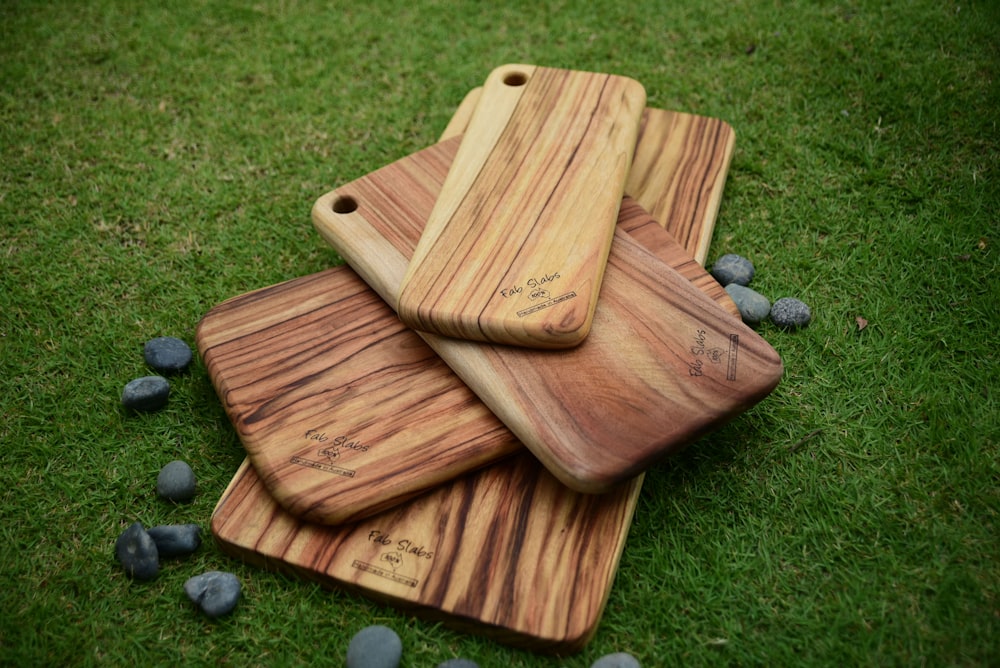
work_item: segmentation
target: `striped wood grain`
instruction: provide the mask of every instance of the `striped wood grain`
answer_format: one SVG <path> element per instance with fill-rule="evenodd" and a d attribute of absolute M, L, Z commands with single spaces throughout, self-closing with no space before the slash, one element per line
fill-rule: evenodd
<path fill-rule="evenodd" d="M 458 338 L 539 348 L 567 348 L 579 344 L 590 330 L 621 199 L 634 151 L 646 95 L 641 85 L 627 77 L 525 65 L 503 65 L 490 73 L 419 239 L 397 296 L 399 318 L 415 329 Z"/>
<path fill-rule="evenodd" d="M 328 526 L 308 523 L 281 508 L 247 458 L 220 499 L 211 519 L 211 531 L 224 552 L 253 564 L 298 575 L 329 587 L 345 588 L 465 630 L 485 634 L 501 642 L 561 655 L 579 651 L 596 632 L 626 539 L 642 480 L 641 474 L 603 495 L 577 494 L 560 483 L 527 452 L 523 452 L 442 485 L 406 503 L 350 525 Z M 654 252 L 670 262 L 676 249 L 668 235 L 656 223 L 630 229 Z M 724 307 L 732 303 L 704 271 L 683 263 L 681 269 L 694 277 L 703 288 L 710 288 Z M 312 294 L 329 275 L 349 271 L 341 266 L 291 283 Z"/>
<path fill-rule="evenodd" d="M 234 556 L 262 566 L 293 572 L 331 587 L 341 587 L 412 609 L 421 614 L 504 641 L 550 652 L 565 653 L 579 650 L 596 630 L 628 530 L 642 476 L 604 496 L 571 493 L 541 467 L 531 454 L 523 453 L 445 485 L 427 495 L 352 527 L 325 527 L 303 523 L 277 506 L 247 459 L 220 500 L 212 519 L 212 530 L 223 549 Z M 516 567 L 499 567 L 494 554 L 476 562 L 469 553 L 478 543 L 461 544 L 468 522 L 476 526 L 467 530 L 498 537 L 493 541 L 518 554 L 520 562 Z M 450 553 L 440 552 L 431 558 L 393 554 L 401 540 L 411 540 L 415 546 L 447 544 L 463 555 L 454 568 L 446 563 Z M 696 224 L 685 251 L 703 263 L 711 234 L 716 212 L 702 208 L 707 218 Z M 582 546 L 583 550 L 547 550 L 555 528 L 569 546 Z M 691 217 L 681 206 L 678 219 L 662 221 L 668 232 Z M 495 502 L 498 491 L 506 491 L 517 512 Z M 436 577 L 437 587 L 427 588 L 425 578 L 438 569 L 446 572 Z M 734 308 L 726 293 L 715 290 L 716 299 L 726 308 Z M 705 164 L 707 188 L 717 167 L 711 160 Z M 454 508 L 485 509 L 472 515 L 444 510 Z M 652 245 L 656 240 L 631 230 L 634 237 Z M 537 583 L 541 589 L 528 591 L 518 581 Z M 580 586 L 589 590 L 575 594 L 582 606 L 569 599 Z M 454 117 L 460 128 L 465 102 Z M 699 193 L 689 204 L 692 208 L 705 198 Z M 714 160 L 728 164 L 728 156 L 718 155 Z M 467 585 L 475 595 L 459 595 Z M 339 266 L 324 273 L 350 271 Z M 582 577 L 566 577 L 584 568 Z M 411 589 L 407 576 L 419 579 Z M 366 568 L 371 562 L 383 568 Z M 381 544 L 387 533 L 389 546 Z M 373 551 L 373 544 L 387 549 Z M 718 167 L 724 180 L 725 166 Z"/>
<path fill-rule="evenodd" d="M 700 265 L 705 263 L 735 143 L 735 133 L 729 124 L 720 119 L 652 108 L 643 111 L 639 138 L 624 192 L 635 199 L 655 220 L 659 221 Z M 463 135 L 482 94 L 482 88 L 474 88 L 465 97 L 442 133 L 441 140 Z"/>
<path fill-rule="evenodd" d="M 559 480 L 577 491 L 600 493 L 640 472 L 661 457 L 681 447 L 756 403 L 770 392 L 781 377 L 781 360 L 770 345 L 618 228 L 608 264 L 591 334 L 576 348 L 554 351 L 483 344 L 423 333 L 426 342 Z M 404 271 L 458 144 L 454 138 L 428 148 L 322 196 L 313 207 L 313 224 L 368 284 L 392 305 Z"/>

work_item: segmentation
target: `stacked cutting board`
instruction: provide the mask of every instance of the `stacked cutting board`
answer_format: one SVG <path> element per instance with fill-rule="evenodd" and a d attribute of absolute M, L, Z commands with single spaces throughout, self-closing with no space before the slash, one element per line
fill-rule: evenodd
<path fill-rule="evenodd" d="M 504 65 L 467 96 L 438 143 L 321 196 L 313 208 L 313 225 L 349 264 L 229 299 L 211 310 L 198 326 L 197 343 L 216 390 L 249 454 L 212 514 L 212 532 L 223 549 L 238 558 L 358 592 L 514 644 L 559 654 L 579 650 L 596 631 L 623 548 L 646 467 L 762 400 L 780 379 L 781 362 L 774 350 L 742 322 L 727 295 L 702 268 L 733 149 L 733 130 L 721 120 L 646 108 L 642 86 L 624 77 L 521 65 Z"/>

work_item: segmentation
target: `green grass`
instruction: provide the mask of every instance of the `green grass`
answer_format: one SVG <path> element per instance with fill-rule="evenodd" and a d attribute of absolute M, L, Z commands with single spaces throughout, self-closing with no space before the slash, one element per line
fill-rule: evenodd
<path fill-rule="evenodd" d="M 0 9 L 0 665 L 340 665 L 350 636 L 366 624 L 387 623 L 404 637 L 404 666 L 430 666 L 458 654 L 488 666 L 586 666 L 603 653 L 629 650 L 646 665 L 998 665 L 1000 658 L 1000 371 L 993 337 L 1000 321 L 998 77 L 1000 12 L 992 2 L 912 1 L 595 3 L 369 2 L 40 3 L 14 0 Z M 322 193 L 433 142 L 465 92 L 505 61 L 624 73 L 644 83 L 651 106 L 724 118 L 736 128 L 737 146 L 710 255 L 736 252 L 754 259 L 757 289 L 770 297 L 799 296 L 813 307 L 815 322 L 797 334 L 760 328 L 785 361 L 786 375 L 777 390 L 754 410 L 649 472 L 605 617 L 593 642 L 578 655 L 560 662 L 427 623 L 358 597 L 244 566 L 208 543 L 193 558 L 166 563 L 158 580 L 146 585 L 127 581 L 113 559 L 113 541 L 130 522 L 207 524 L 213 507 L 243 455 L 201 363 L 175 382 L 169 408 L 151 416 L 125 416 L 117 403 L 124 383 L 145 372 L 140 346 L 155 335 L 192 337 L 197 320 L 216 303 L 248 290 L 320 270 L 340 261 L 311 228 L 308 209 Z M 245 596 L 235 615 L 212 623 L 194 612 L 180 589 L 187 577 L 210 568 L 232 569 L 244 582 Z M 155 473 L 172 458 L 186 458 L 198 473 L 200 493 L 191 505 L 173 507 L 155 499 Z"/>

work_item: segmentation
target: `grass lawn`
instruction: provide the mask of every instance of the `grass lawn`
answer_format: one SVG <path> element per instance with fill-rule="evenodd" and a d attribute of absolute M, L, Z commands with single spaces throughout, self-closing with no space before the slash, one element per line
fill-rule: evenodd
<path fill-rule="evenodd" d="M 585 666 L 608 652 L 629 651 L 645 665 L 999 665 L 1000 657 L 1000 375 L 994 329 L 1000 322 L 1000 93 L 1000 10 L 995 2 L 928 0 L 620 2 L 347 2 L 199 0 L 185 3 L 9 1 L 0 9 L 0 665 L 341 665 L 349 638 L 364 625 L 387 623 L 404 639 L 404 666 L 423 667 L 460 655 L 486 666 Z M 146 373 L 141 345 L 153 336 L 177 335 L 193 345 L 197 320 L 216 303 L 249 290 L 318 271 L 341 261 L 312 228 L 308 212 L 319 195 L 433 142 L 466 92 L 507 61 L 625 74 L 645 84 L 649 106 L 724 118 L 737 132 L 736 149 L 709 257 L 736 252 L 755 261 L 755 289 L 772 298 L 795 295 L 813 306 L 814 322 L 799 333 L 759 328 L 784 359 L 785 377 L 772 396 L 740 418 L 649 472 L 602 624 L 589 647 L 560 661 L 424 622 L 359 597 L 253 568 L 224 556 L 210 540 L 191 558 L 167 562 L 154 583 L 130 582 L 114 561 L 113 542 L 129 523 L 203 525 L 244 454 L 200 361 L 174 382 L 169 406 L 159 414 L 125 415 L 118 402 L 123 384 Z M 232 570 L 242 579 L 245 595 L 234 615 L 213 622 L 196 612 L 181 591 L 185 579 L 208 569 Z M 176 457 L 191 463 L 200 489 L 193 503 L 176 507 L 155 498 L 156 473 Z"/>

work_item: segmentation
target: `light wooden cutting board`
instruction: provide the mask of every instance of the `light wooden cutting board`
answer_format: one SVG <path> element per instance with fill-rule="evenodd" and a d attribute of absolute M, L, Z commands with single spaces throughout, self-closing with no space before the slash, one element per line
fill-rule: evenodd
<path fill-rule="evenodd" d="M 306 523 L 281 509 L 246 459 L 214 510 L 211 526 L 215 538 L 225 552 L 260 566 L 288 571 L 330 587 L 345 588 L 505 642 L 548 652 L 566 654 L 581 649 L 597 629 L 627 535 L 641 483 L 641 475 L 603 496 L 573 493 L 549 474 L 525 451 L 447 484 L 425 495 L 353 525 L 334 527 Z M 705 204 L 721 195 L 733 145 L 730 128 L 719 120 L 658 111 L 648 119 L 671 127 L 702 128 L 698 131 L 669 133 L 663 148 L 688 154 L 681 167 L 662 181 L 662 194 L 674 215 L 662 221 L 667 229 L 685 237 L 687 252 L 704 264 L 718 206 Z M 637 237 L 654 249 L 658 237 L 645 227 Z M 703 189 L 678 189 L 675 182 L 696 183 L 700 172 Z M 723 306 L 734 308 L 726 295 L 715 293 Z"/>
<path fill-rule="evenodd" d="M 768 343 L 622 231 L 616 229 L 592 331 L 583 343 L 571 349 L 554 351 L 486 344 L 422 333 L 424 340 L 559 480 L 577 491 L 601 493 L 639 473 L 661 457 L 680 448 L 766 397 L 780 379 L 781 359 Z M 454 139 L 432 146 L 322 196 L 313 207 L 313 223 L 358 274 L 393 307 L 400 282 L 458 145 Z"/>
<path fill-rule="evenodd" d="M 302 520 L 335 525 L 371 515 L 441 483 L 519 450 L 522 445 L 432 350 L 348 267 L 339 267 L 232 298 L 210 310 L 198 324 L 196 342 L 214 385 L 260 477 L 280 505 Z M 650 246 L 696 286 L 721 301 L 726 293 L 721 286 L 630 198 L 621 208 L 618 225 Z"/>
<path fill-rule="evenodd" d="M 590 330 L 625 182 L 630 169 L 646 95 L 640 83 L 622 76 L 516 64 L 497 67 L 489 76 L 425 224 L 400 287 L 398 310 L 400 319 L 413 328 L 450 337 L 539 348 L 564 348 L 578 345 Z"/>

